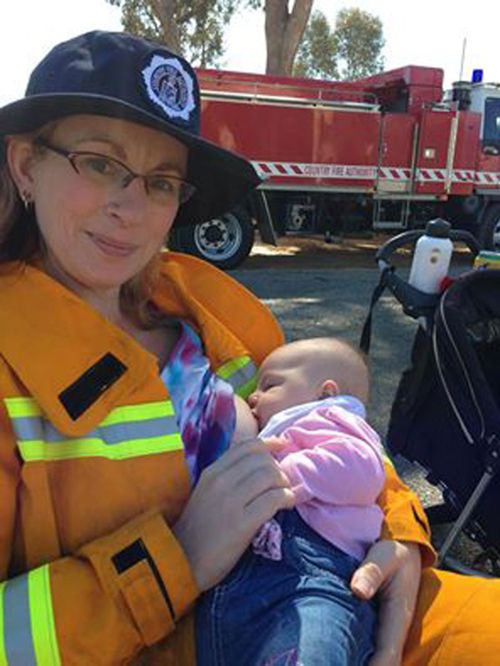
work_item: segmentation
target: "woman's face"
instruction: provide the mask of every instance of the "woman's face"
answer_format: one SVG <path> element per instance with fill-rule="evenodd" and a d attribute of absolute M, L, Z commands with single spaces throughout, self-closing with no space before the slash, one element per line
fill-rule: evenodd
<path fill-rule="evenodd" d="M 92 291 L 115 290 L 140 272 L 163 245 L 178 210 L 178 203 L 175 198 L 160 203 L 153 200 L 146 190 L 144 181 L 140 178 L 133 179 L 126 187 L 113 187 L 94 182 L 76 172 L 67 158 L 50 150 L 43 149 L 42 157 L 33 159 L 30 169 L 31 188 L 38 224 L 47 249 L 46 268 L 59 280 L 77 291 L 81 288 Z M 87 151 L 115 158 L 130 168 L 133 172 L 145 175 L 159 173 L 182 178 L 186 175 L 188 149 L 175 139 L 152 129 L 126 121 L 98 116 L 69 116 L 58 123 L 48 139 L 49 145 L 69 151 Z M 96 168 L 102 168 L 97 161 Z"/>

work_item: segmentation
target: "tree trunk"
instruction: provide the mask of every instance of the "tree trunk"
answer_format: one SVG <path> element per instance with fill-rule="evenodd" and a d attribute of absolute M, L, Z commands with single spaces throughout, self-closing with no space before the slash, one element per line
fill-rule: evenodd
<path fill-rule="evenodd" d="M 178 2 L 175 0 L 153 0 L 152 3 L 156 16 L 160 23 L 163 34 L 163 42 L 165 46 L 174 52 L 179 54 L 182 52 L 180 44 L 180 36 L 176 20 L 176 15 Z"/>
<path fill-rule="evenodd" d="M 292 11 L 288 12 L 288 0 L 265 0 L 265 28 L 267 51 L 266 73 L 277 75 L 291 75 L 295 57 L 312 9 L 313 0 L 294 0 Z"/>

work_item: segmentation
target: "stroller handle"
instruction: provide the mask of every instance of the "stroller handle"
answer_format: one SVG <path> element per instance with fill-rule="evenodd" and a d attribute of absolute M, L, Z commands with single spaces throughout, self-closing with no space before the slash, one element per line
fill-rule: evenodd
<path fill-rule="evenodd" d="M 424 235 L 425 230 L 411 230 L 400 234 L 392 238 L 379 248 L 374 256 L 382 274 L 381 283 L 390 290 L 401 304 L 405 313 L 415 319 L 422 317 L 427 319 L 431 317 L 440 299 L 441 294 L 427 294 L 417 289 L 401 278 L 395 273 L 395 269 L 390 260 L 391 256 L 397 249 L 414 242 Z M 474 256 L 479 253 L 480 247 L 476 239 L 471 233 L 464 230 L 450 230 L 449 235 L 450 240 L 464 242 Z"/>
<path fill-rule="evenodd" d="M 425 230 L 413 230 L 402 233 L 394 237 L 382 245 L 377 251 L 375 255 L 375 260 L 382 270 L 391 266 L 389 259 L 396 250 L 408 244 L 416 242 L 419 238 L 425 234 Z M 479 244 L 475 237 L 470 232 L 463 230 L 452 230 L 448 233 L 451 241 L 460 241 L 466 244 L 474 256 L 478 254 L 480 250 Z"/>

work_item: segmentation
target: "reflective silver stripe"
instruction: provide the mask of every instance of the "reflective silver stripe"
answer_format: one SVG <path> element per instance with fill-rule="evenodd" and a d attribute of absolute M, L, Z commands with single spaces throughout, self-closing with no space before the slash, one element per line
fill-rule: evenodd
<path fill-rule="evenodd" d="M 177 431 L 177 424 L 174 416 L 165 417 L 98 427 L 85 435 L 85 439 L 99 439 L 109 445 L 114 445 L 134 439 L 142 439 L 173 434 Z M 12 423 L 18 439 L 23 441 L 40 440 L 51 443 L 65 441 L 69 438 L 62 434 L 48 421 L 40 417 L 24 417 L 13 419 Z"/>
<path fill-rule="evenodd" d="M 36 666 L 35 650 L 31 628 L 31 621 L 28 582 L 28 575 L 24 575 L 7 582 L 4 591 L 4 646 L 8 664 L 27 666 Z"/>
<path fill-rule="evenodd" d="M 234 370 L 231 374 L 227 374 L 218 370 L 217 374 L 225 379 L 233 388 L 237 392 L 248 383 L 255 378 L 257 371 L 255 364 L 251 361 L 249 359 L 244 366 Z"/>
<path fill-rule="evenodd" d="M 49 565 L 43 565 L 26 574 L 0 584 L 0 666 L 61 666 L 52 602 Z"/>

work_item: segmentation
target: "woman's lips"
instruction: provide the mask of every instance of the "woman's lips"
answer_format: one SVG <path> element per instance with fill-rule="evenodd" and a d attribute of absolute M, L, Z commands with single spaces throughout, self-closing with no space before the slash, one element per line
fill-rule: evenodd
<path fill-rule="evenodd" d="M 89 232 L 88 234 L 91 239 L 98 247 L 102 252 L 110 256 L 125 257 L 133 253 L 137 248 L 137 246 L 129 243 L 120 242 L 109 237 Z"/>

